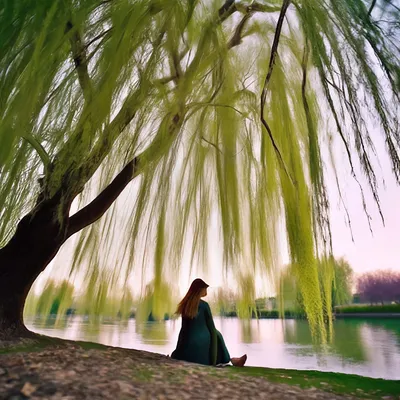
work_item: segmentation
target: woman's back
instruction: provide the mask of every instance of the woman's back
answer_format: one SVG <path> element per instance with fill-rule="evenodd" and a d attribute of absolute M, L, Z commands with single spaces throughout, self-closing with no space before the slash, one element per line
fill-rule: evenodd
<path fill-rule="evenodd" d="M 172 356 L 174 358 L 207 365 L 211 364 L 210 354 L 211 342 L 211 334 L 210 329 L 214 328 L 210 326 L 210 317 L 212 320 L 211 312 L 208 303 L 201 300 L 198 307 L 198 312 L 195 318 L 182 317 L 182 327 L 179 335 L 177 347 Z"/>

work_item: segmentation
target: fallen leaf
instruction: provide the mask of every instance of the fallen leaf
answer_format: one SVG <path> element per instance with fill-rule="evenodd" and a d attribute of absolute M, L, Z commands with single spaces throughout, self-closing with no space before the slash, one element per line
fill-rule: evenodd
<path fill-rule="evenodd" d="M 26 396 L 28 397 L 33 393 L 36 391 L 36 387 L 29 382 L 26 382 L 21 390 L 21 393 Z"/>

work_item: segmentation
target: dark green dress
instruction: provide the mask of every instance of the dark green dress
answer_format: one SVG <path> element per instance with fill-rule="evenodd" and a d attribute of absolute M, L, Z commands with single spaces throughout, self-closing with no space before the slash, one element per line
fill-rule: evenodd
<path fill-rule="evenodd" d="M 176 350 L 172 353 L 171 357 L 175 359 L 207 365 L 215 365 L 230 362 L 230 356 L 220 332 L 216 330 L 213 320 L 210 308 L 207 302 L 201 300 L 199 305 L 198 314 L 194 319 L 182 318 L 182 327 L 179 336 Z"/>

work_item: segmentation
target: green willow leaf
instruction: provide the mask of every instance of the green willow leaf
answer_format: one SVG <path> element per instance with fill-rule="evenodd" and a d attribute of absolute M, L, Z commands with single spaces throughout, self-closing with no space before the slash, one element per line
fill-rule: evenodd
<path fill-rule="evenodd" d="M 312 331 L 323 339 L 326 335 L 324 316 L 332 308 L 324 299 L 331 286 L 331 271 L 317 260 L 331 253 L 328 201 L 325 176 L 330 163 L 322 159 L 328 130 L 346 150 L 353 178 L 361 182 L 353 167 L 359 164 L 380 210 L 378 182 L 375 173 L 375 143 L 384 140 L 396 179 L 400 182 L 399 88 L 400 76 L 400 10 L 391 2 L 377 0 L 372 10 L 365 0 L 299 0 L 291 2 L 283 24 L 264 109 L 260 110 L 261 93 L 270 62 L 272 44 L 283 1 L 252 2 L 192 1 L 173 0 L 55 1 L 6 0 L 0 12 L 0 246 L 5 246 L 14 233 L 19 220 L 39 203 L 62 192 L 62 202 L 73 202 L 71 215 L 91 202 L 131 160 L 136 160 L 132 182 L 100 220 L 82 230 L 64 246 L 74 253 L 71 261 L 63 249 L 54 262 L 55 271 L 66 270 L 72 279 L 85 280 L 85 311 L 97 315 L 120 301 L 124 316 L 132 300 L 126 287 L 154 280 L 148 294 L 156 315 L 163 314 L 163 288 L 178 277 L 180 271 L 211 268 L 212 245 L 221 241 L 221 266 L 226 274 L 234 273 L 244 294 L 258 276 L 278 278 L 281 248 L 287 246 Z M 259 121 L 263 113 L 273 135 L 268 136 Z M 242 310 L 249 310 L 254 297 L 243 296 Z M 329 278 L 323 286 L 319 284 L 320 269 Z M 281 159 L 272 145 L 270 138 L 274 137 Z M 67 218 L 61 211 L 66 204 L 60 204 L 59 219 Z M 33 147 L 22 138 L 34 138 Z M 372 123 L 380 126 L 372 135 Z M 282 241 L 282 226 L 287 236 Z"/>

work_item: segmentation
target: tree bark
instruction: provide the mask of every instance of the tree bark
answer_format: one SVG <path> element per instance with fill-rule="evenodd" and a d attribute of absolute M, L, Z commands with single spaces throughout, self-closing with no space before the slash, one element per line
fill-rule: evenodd
<path fill-rule="evenodd" d="M 12 340 L 18 337 L 28 336 L 31 334 L 24 325 L 23 318 L 23 311 L 26 298 L 33 283 L 54 257 L 65 240 L 67 224 L 60 222 L 57 218 L 60 202 L 48 201 L 39 206 L 31 213 L 27 215 L 21 220 L 13 237 L 7 245 L 0 250 L 0 340 Z M 69 205 L 64 207 L 62 214 L 67 217 L 62 219 L 68 222 Z"/>
<path fill-rule="evenodd" d="M 36 208 L 19 222 L 16 232 L 7 245 L 0 249 L 0 341 L 12 340 L 21 337 L 31 336 L 32 334 L 25 326 L 23 320 L 23 312 L 26 298 L 32 285 L 41 272 L 45 269 L 57 253 L 62 245 L 70 236 L 99 219 L 112 204 L 127 185 L 136 175 L 139 157 L 135 157 L 116 177 L 105 190 L 88 205 L 70 218 L 69 213 L 72 198 L 67 202 L 59 192 L 53 199 L 40 202 Z"/>
<path fill-rule="evenodd" d="M 90 225 L 102 217 L 105 212 L 106 212 L 132 179 L 136 176 L 138 163 L 139 165 L 140 155 L 131 160 L 105 189 L 90 203 L 71 217 L 70 217 L 68 229 L 66 234 L 68 238 L 82 229 Z"/>

